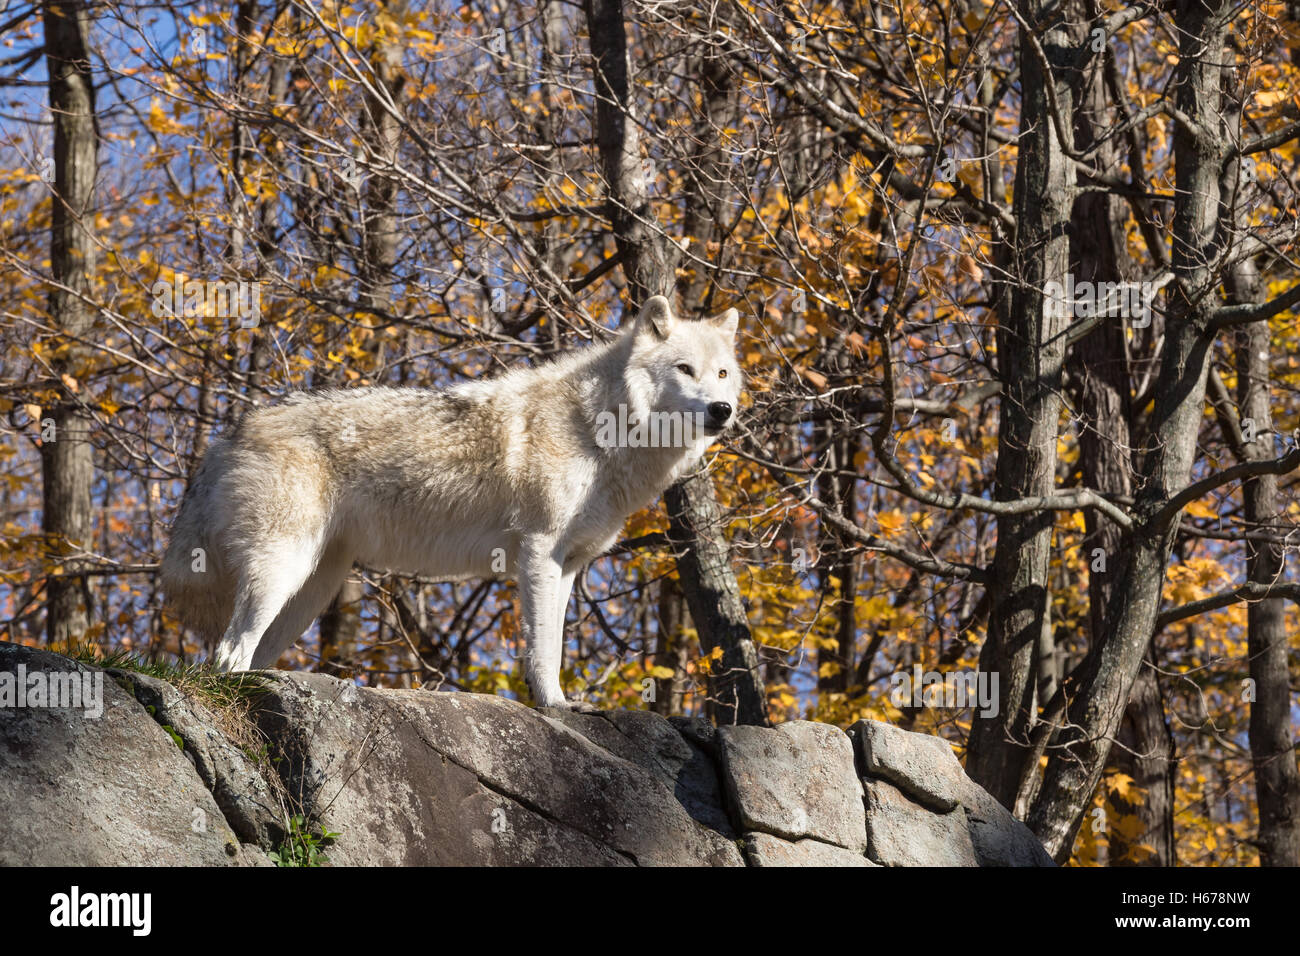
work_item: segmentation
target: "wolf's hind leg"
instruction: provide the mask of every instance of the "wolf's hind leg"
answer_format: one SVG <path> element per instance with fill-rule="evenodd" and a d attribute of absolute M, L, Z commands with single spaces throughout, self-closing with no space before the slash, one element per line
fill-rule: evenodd
<path fill-rule="evenodd" d="M 340 545 L 326 549 L 315 570 L 293 598 L 286 604 L 266 631 L 253 656 L 251 667 L 257 669 L 272 667 L 283 653 L 298 640 L 339 591 L 352 567 L 352 552 Z"/>
<path fill-rule="evenodd" d="M 264 546 L 261 555 L 243 560 L 235 600 L 235 610 L 229 625 L 217 648 L 215 662 L 217 668 L 224 671 L 248 670 L 253 667 L 255 658 L 265 658 L 257 653 L 267 630 L 313 574 L 319 559 L 319 545 L 317 541 L 298 539 L 284 539 Z"/>

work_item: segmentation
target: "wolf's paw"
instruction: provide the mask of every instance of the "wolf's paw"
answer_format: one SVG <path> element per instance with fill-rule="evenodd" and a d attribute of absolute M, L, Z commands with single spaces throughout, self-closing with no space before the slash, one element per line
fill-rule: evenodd
<path fill-rule="evenodd" d="M 600 708 L 581 699 L 563 699 L 562 702 L 549 705 L 539 705 L 538 709 L 542 711 L 553 710 L 589 714 L 600 713 Z"/>

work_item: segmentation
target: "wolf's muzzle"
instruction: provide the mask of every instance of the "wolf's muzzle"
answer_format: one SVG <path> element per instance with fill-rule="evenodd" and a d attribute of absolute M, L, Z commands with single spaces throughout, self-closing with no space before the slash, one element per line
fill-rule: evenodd
<path fill-rule="evenodd" d="M 711 403 L 708 407 L 709 418 L 706 424 L 706 430 L 713 434 L 719 433 L 725 429 L 732 416 L 733 408 L 728 402 L 719 401 Z"/>

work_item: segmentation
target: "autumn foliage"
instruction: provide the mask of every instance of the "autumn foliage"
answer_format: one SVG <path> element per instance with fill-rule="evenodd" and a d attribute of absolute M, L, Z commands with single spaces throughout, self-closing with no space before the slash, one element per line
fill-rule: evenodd
<path fill-rule="evenodd" d="M 883 720 L 948 738 L 964 759 L 978 714 L 971 708 L 915 707 L 890 692 L 898 673 L 971 671 L 988 662 L 991 627 L 1011 641 L 1010 603 L 1032 615 L 1029 728 L 1057 721 L 1090 654 L 1121 633 L 1115 609 L 1132 592 L 1155 473 L 1171 343 L 1204 312 L 1208 339 L 1188 440 L 1186 487 L 1252 460 L 1276 460 L 1272 513 L 1260 518 L 1243 498 L 1254 470 L 1178 504 L 1142 644 L 1099 778 L 1065 814 L 1077 828 L 1062 856 L 1078 864 L 1258 865 L 1259 812 L 1252 745 L 1251 607 L 1273 602 L 1291 661 L 1283 715 L 1295 713 L 1300 620 L 1296 447 L 1300 416 L 1300 325 L 1289 301 L 1261 319 L 1229 315 L 1242 262 L 1256 275 L 1257 304 L 1284 300 L 1296 286 L 1300 25 L 1280 2 L 1212 7 L 1227 22 L 1222 91 L 1194 117 L 1183 19 L 1173 6 L 1065 6 L 1064 27 L 1032 3 L 928 0 L 887 4 L 627 3 L 631 98 L 646 205 L 634 214 L 672 244 L 682 315 L 741 309 L 742 425 L 708 459 L 772 719 Z M 339 4 L 185 4 L 97 7 L 87 31 L 99 148 L 92 203 L 75 217 L 99 251 L 85 291 L 90 328 L 71 331 L 56 307 L 50 243 L 57 178 L 40 9 L 20 9 L 3 42 L 9 84 L 0 154 L 0 521 L 0 637 L 45 645 L 49 581 L 74 579 L 89 622 L 76 643 L 189 661 L 204 653 L 167 612 L 155 570 L 186 481 L 210 439 L 250 409 L 298 389 L 378 383 L 436 387 L 581 346 L 617 327 L 630 295 L 596 129 L 596 96 L 587 19 L 567 3 Z M 358 588 L 280 662 L 377 685 L 527 695 L 512 585 L 434 582 L 357 567 Z M 569 609 L 565 685 L 597 705 L 706 715 L 722 648 L 703 649 L 682 595 L 664 504 L 631 519 L 622 548 L 592 564 Z M 1149 315 L 1066 316 L 1059 375 L 1008 360 L 1039 319 L 1045 277 L 1090 274 L 1152 288 Z M 1178 256 L 1192 151 L 1179 130 L 1212 114 L 1223 122 L 1216 240 L 1198 287 Z M 43 530 L 43 448 L 49 440 L 86 440 L 94 457 L 85 540 L 57 541 Z M 1031 450 L 1012 447 L 1005 406 L 1028 375 L 1053 394 Z M 998 579 L 997 546 L 1017 518 L 1045 551 L 1031 586 Z M 1051 796 L 1049 764 L 1067 759 L 1054 728 L 1031 758 L 1021 810 Z M 1069 137 L 1040 182 L 1027 154 L 1030 110 Z M 1057 227 L 1032 240 L 1029 212 L 1049 210 L 1063 162 L 1071 191 Z M 1032 451 L 1052 494 L 1006 487 L 1013 457 Z M 1279 552 L 1282 572 L 1246 594 L 1251 547 Z M 43 426 L 64 405 L 88 415 L 89 435 L 52 435 Z M 239 282 L 258 296 L 254 321 L 208 290 Z M 1158 760 L 1135 758 L 1133 721 L 1146 721 L 1162 738 Z M 1271 421 L 1242 414 L 1248 389 L 1263 389 Z M 1141 711 L 1129 688 L 1144 679 L 1153 695 Z M 1110 410 L 1090 389 L 1104 379 L 1116 403 Z M 1085 196 L 1097 197 L 1097 220 L 1079 212 Z M 1170 799 L 1152 814 L 1153 789 Z"/>

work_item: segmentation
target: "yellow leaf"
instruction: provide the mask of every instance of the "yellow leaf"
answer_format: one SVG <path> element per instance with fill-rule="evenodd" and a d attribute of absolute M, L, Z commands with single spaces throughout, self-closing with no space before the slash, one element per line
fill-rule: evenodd
<path fill-rule="evenodd" d="M 876 514 L 876 521 L 882 533 L 887 537 L 895 537 L 906 523 L 906 517 L 896 510 Z"/>
<path fill-rule="evenodd" d="M 811 384 L 819 389 L 824 389 L 827 382 L 826 378 L 818 372 L 798 366 L 796 366 L 796 370 Z"/>
<path fill-rule="evenodd" d="M 1117 773 L 1109 779 L 1109 788 L 1127 802 L 1132 802 L 1133 796 L 1140 796 L 1144 791 L 1140 788 L 1134 786 L 1134 781 L 1132 777 L 1123 773 Z"/>

